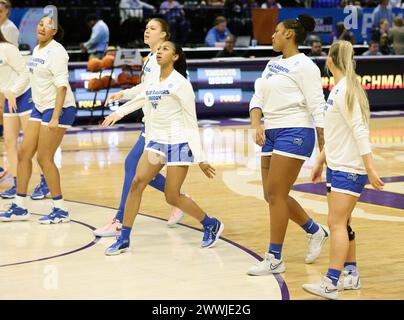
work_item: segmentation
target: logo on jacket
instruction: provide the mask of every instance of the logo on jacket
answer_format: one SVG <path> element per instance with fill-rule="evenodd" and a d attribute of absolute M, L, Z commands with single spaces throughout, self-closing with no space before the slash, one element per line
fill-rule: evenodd
<path fill-rule="evenodd" d="M 353 180 L 352 181 L 356 182 L 358 178 L 358 175 L 354 173 L 350 173 L 347 175 L 347 179 L 349 180 Z"/>
<path fill-rule="evenodd" d="M 303 138 L 294 138 L 293 144 L 295 144 L 299 146 L 301 146 L 303 143 Z"/>

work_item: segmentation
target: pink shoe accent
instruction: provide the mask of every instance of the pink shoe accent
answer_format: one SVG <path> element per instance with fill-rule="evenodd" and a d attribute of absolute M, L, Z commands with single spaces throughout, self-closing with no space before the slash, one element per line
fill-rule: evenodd
<path fill-rule="evenodd" d="M 100 237 L 112 237 L 119 236 L 122 228 L 122 224 L 117 220 L 114 218 L 111 223 L 108 224 L 104 226 L 93 231 L 94 235 Z"/>
<path fill-rule="evenodd" d="M 172 226 L 180 222 L 184 216 L 184 214 L 179 208 L 173 207 L 172 211 L 171 211 L 167 224 L 169 225 L 167 226 Z M 188 194 L 185 194 L 186 197 L 191 198 Z"/>
<path fill-rule="evenodd" d="M 173 207 L 172 212 L 171 210 L 170 216 L 167 223 L 169 225 L 167 226 L 172 226 L 180 222 L 181 220 L 184 216 L 184 214 L 179 208 Z"/>

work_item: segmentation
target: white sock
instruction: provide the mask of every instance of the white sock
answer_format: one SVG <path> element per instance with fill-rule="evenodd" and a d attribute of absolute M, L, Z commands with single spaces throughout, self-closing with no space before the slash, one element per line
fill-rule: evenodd
<path fill-rule="evenodd" d="M 19 207 L 24 208 L 22 209 L 26 209 L 26 196 L 24 196 L 16 195 L 16 197 L 15 204 Z"/>
<path fill-rule="evenodd" d="M 53 200 L 54 207 L 57 208 L 61 209 L 65 211 L 67 211 L 67 210 L 64 203 L 64 199 L 62 197 L 61 199 L 55 200 Z"/>

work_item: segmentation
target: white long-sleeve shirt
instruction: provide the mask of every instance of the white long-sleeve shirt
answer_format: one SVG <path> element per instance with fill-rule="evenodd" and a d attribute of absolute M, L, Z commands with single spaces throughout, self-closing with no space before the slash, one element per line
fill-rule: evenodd
<path fill-rule="evenodd" d="M 255 108 L 259 108 L 263 111 L 265 127 L 267 129 L 299 127 L 323 127 L 324 123 L 324 108 L 325 102 L 322 87 L 320 70 L 311 59 L 301 53 L 288 58 L 276 57 L 270 60 L 262 74 L 261 78 L 257 79 L 255 85 L 255 92 L 250 102 L 250 111 Z"/>
<path fill-rule="evenodd" d="M 19 34 L 19 30 L 11 20 L 7 19 L 1 26 L 1 31 L 7 41 L 18 47 Z"/>
<path fill-rule="evenodd" d="M 324 131 L 325 149 L 327 164 L 331 169 L 336 170 L 360 174 L 366 174 L 365 167 L 361 156 L 371 153 L 371 146 L 369 140 L 369 130 L 363 119 L 360 107 L 359 102 L 355 104 L 351 115 L 348 114 L 348 110 L 345 104 L 346 85 L 346 78 L 343 78 L 333 87 L 328 98 L 326 106 Z"/>
<path fill-rule="evenodd" d="M 193 154 L 195 162 L 199 163 L 206 160 L 203 151 L 197 121 L 194 92 L 191 83 L 179 73 L 175 69 L 166 80 L 160 82 L 159 77 L 151 79 L 144 84 L 144 92 L 131 100 L 133 106 L 138 109 L 142 108 L 145 101 L 145 108 L 149 109 L 148 119 L 145 123 L 146 129 L 146 145 L 149 141 L 153 141 L 164 144 L 171 144 L 188 143 Z"/>
<path fill-rule="evenodd" d="M 29 88 L 29 72 L 25 60 L 20 53 L 17 47 L 10 43 L 4 42 L 6 43 L 0 43 L 0 92 L 12 91 L 17 97 L 21 95 L 26 92 Z"/>
<path fill-rule="evenodd" d="M 124 95 L 123 95 L 122 99 L 127 99 L 131 100 L 143 93 L 145 84 L 153 79 L 159 79 L 160 73 L 160 67 L 157 62 L 155 53 L 149 53 L 142 68 L 142 76 L 141 83 L 129 89 L 123 90 Z M 139 99 L 133 101 L 129 101 L 123 105 L 118 108 L 115 112 L 117 114 L 121 117 L 124 117 L 129 114 L 139 109 L 145 103 L 144 96 L 142 94 L 143 100 Z M 142 109 L 146 120 L 148 113 L 148 107 Z"/>
<path fill-rule="evenodd" d="M 32 97 L 36 107 L 41 112 L 55 107 L 57 88 L 62 87 L 66 87 L 67 89 L 65 99 L 63 106 L 64 108 L 72 106 L 76 106 L 74 96 L 69 83 L 68 63 L 69 57 L 64 47 L 59 43 L 54 40 L 52 40 L 48 45 L 42 48 L 36 45 L 28 65 L 30 73 L 30 82 L 32 90 Z"/>

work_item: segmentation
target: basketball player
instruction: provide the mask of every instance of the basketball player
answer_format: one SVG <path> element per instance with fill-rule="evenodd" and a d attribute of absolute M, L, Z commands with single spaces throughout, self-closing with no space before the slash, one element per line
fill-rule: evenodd
<path fill-rule="evenodd" d="M 316 132 L 313 126 L 313 118 L 317 131 L 320 150 L 323 144 L 323 109 L 325 103 L 322 88 L 320 71 L 313 61 L 298 50 L 298 44 L 302 43 L 309 32 L 314 29 L 315 22 L 312 17 L 305 15 L 300 15 L 297 19 L 286 20 L 278 24 L 272 38 L 274 50 L 283 54 L 270 60 L 261 78 L 257 79 L 255 86 L 255 93 L 250 103 L 250 113 L 252 128 L 256 130 L 255 139 L 257 144 L 262 145 L 261 171 L 262 175 L 264 195 L 270 209 L 270 244 L 264 260 L 248 270 L 248 275 L 265 275 L 275 273 L 281 273 L 285 271 L 285 265 L 282 258 L 282 248 L 289 218 L 300 226 L 307 232 L 309 248 L 305 259 L 305 263 L 313 263 L 320 253 L 323 245 L 328 237 L 328 228 L 314 222 L 307 214 L 297 201 L 288 194 L 297 178 L 303 164 L 311 155 L 314 149 Z M 261 125 L 261 118 L 263 114 L 265 122 L 265 132 Z"/>
<path fill-rule="evenodd" d="M 63 46 L 53 39 L 62 32 L 56 25 L 51 17 L 44 16 L 40 21 L 37 28 L 38 45 L 34 49 L 31 59 L 28 64 L 30 75 L 30 83 L 32 91 L 32 96 L 35 106 L 31 114 L 18 157 L 17 184 L 17 194 L 16 199 L 5 213 L 0 215 L 0 221 L 28 220 L 30 215 L 26 207 L 26 198 L 28 185 L 32 170 L 32 159 L 36 152 L 38 162 L 44 174 L 52 196 L 54 207 L 49 214 L 39 219 L 40 224 L 51 224 L 69 222 L 70 220 L 68 212 L 65 206 L 61 190 L 59 172 L 54 162 L 54 155 L 62 140 L 67 128 L 73 124 L 75 117 L 75 99 L 69 84 L 68 63 L 69 57 Z"/>
<path fill-rule="evenodd" d="M 210 217 L 191 199 L 180 193 L 181 187 L 186 177 L 189 166 L 196 162 L 207 177 L 212 179 L 215 174 L 215 169 L 205 162 L 205 158 L 202 149 L 196 115 L 194 91 L 191 84 L 186 78 L 186 61 L 181 47 L 167 40 L 159 46 L 156 57 L 157 62 L 160 66 L 160 73 L 158 78 L 154 78 L 145 83 L 145 89 L 144 93 L 146 100 L 145 108 L 148 119 L 145 123 L 146 127 L 146 147 L 139 161 L 137 169 L 125 206 L 122 232 L 115 243 L 106 250 L 106 255 L 116 255 L 129 250 L 131 230 L 140 206 L 143 192 L 147 185 L 166 164 L 167 166 L 167 174 L 165 188 L 165 194 L 167 202 L 179 208 L 201 222 L 204 228 L 204 234 L 201 247 L 206 248 L 214 246 L 225 226 L 219 220 Z"/>
<path fill-rule="evenodd" d="M 7 41 L 12 44 L 18 47 L 19 31 L 18 29 L 12 21 L 8 19 L 11 13 L 11 2 L 8 0 L 0 0 L 0 30 L 6 40 Z"/>
<path fill-rule="evenodd" d="M 169 39 L 169 26 L 165 20 L 158 18 L 153 18 L 147 23 L 144 34 L 144 42 L 150 47 L 151 51 L 147 58 L 142 70 L 142 84 L 129 89 L 124 90 L 112 95 L 107 99 L 106 104 L 112 101 L 123 99 L 133 99 L 143 91 L 143 84 L 148 81 L 151 77 L 158 77 L 160 73 L 160 67 L 157 63 L 156 56 L 157 50 L 161 43 Z M 103 237 L 115 236 L 119 235 L 122 225 L 124 208 L 125 208 L 126 199 L 136 172 L 137 165 L 145 147 L 145 132 L 143 127 L 138 140 L 128 155 L 125 161 L 125 175 L 119 208 L 113 220 L 105 226 L 95 230 L 94 233 L 96 236 Z M 133 108 L 123 106 L 106 118 L 106 122 L 113 124 L 126 115 L 134 111 Z M 162 174 L 158 173 L 154 179 L 150 183 L 151 186 L 164 193 L 165 182 L 165 178 Z M 171 226 L 177 223 L 182 219 L 183 215 L 182 211 L 174 207 L 168 220 L 168 225 Z M 147 116 L 145 113 L 144 121 L 147 121 Z"/>
<path fill-rule="evenodd" d="M 346 289 L 357 289 L 361 288 L 359 274 L 356 268 L 356 258 L 355 233 L 350 226 L 351 214 L 364 187 L 368 180 L 375 189 L 381 190 L 384 184 L 375 171 L 369 137 L 369 105 L 366 95 L 357 78 L 353 59 L 354 51 L 351 43 L 347 41 L 337 41 L 332 44 L 327 59 L 327 67 L 334 77 L 335 85 L 329 95 L 326 106 L 324 131 L 325 145 L 317 160 L 312 172 L 312 179 L 314 183 L 320 182 L 324 163 L 327 162 L 328 216 L 328 223 L 331 232 L 329 268 L 326 275 L 320 284 L 303 284 L 303 289 L 310 293 L 330 299 L 338 299 L 338 291 Z"/>
<path fill-rule="evenodd" d="M 18 29 L 12 21 L 8 19 L 11 13 L 11 4 L 9 0 L 0 0 L 0 30 L 3 35 L 4 39 L 8 42 L 18 47 L 19 31 Z M 0 91 L 0 135 L 3 135 L 3 114 L 5 99 L 4 94 Z M 1 167 L 0 168 L 0 179 L 7 175 L 8 172 Z M 7 80 L 3 78 L 3 81 Z"/>

